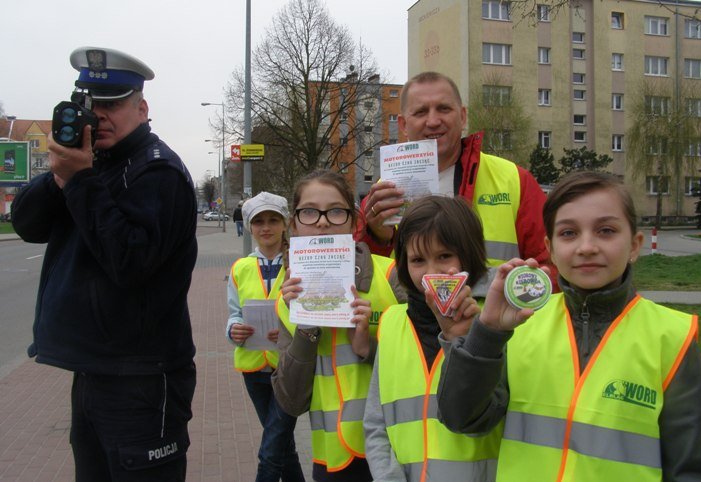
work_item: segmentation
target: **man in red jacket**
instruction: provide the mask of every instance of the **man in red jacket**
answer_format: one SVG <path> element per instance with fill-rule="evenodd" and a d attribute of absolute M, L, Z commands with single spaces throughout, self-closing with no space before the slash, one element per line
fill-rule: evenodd
<path fill-rule="evenodd" d="M 544 265 L 549 259 L 544 243 L 545 232 L 542 219 L 542 211 L 545 195 L 534 177 L 526 170 L 507 160 L 481 153 L 482 132 L 461 138 L 467 118 L 458 88 L 448 76 L 434 72 L 424 72 L 413 77 L 404 85 L 400 99 L 399 126 L 410 140 L 437 139 L 440 190 L 445 194 L 463 196 L 477 212 L 483 224 L 489 262 L 492 266 L 515 257 L 534 258 Z M 367 227 L 358 237 L 369 245 L 374 254 L 388 255 L 392 250 L 395 227 L 382 224 L 386 219 L 398 213 L 402 202 L 402 191 L 389 182 L 378 182 L 370 189 L 361 206 L 362 223 Z M 556 280 L 554 269 L 551 275 Z"/>

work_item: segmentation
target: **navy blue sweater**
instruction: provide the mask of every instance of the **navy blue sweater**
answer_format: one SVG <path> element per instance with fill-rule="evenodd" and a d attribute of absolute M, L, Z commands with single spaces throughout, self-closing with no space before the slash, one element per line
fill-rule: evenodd
<path fill-rule="evenodd" d="M 34 178 L 15 198 L 12 209 L 14 230 L 27 242 L 48 243 L 39 286 L 34 327 L 34 341 L 27 352 L 39 362 L 71 370 L 99 374 L 126 375 L 163 373 L 191 363 L 195 352 L 187 304 L 187 295 L 197 254 L 196 230 L 196 202 L 191 178 L 180 158 L 150 130 L 149 124 L 143 124 L 110 150 L 98 152 L 93 167 L 76 173 L 61 191 L 49 173 Z"/>

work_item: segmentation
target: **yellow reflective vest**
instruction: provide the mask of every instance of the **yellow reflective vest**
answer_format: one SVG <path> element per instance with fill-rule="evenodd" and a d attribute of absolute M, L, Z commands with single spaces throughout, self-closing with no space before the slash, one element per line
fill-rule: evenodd
<path fill-rule="evenodd" d="M 230 276 L 238 291 L 241 308 L 250 299 L 276 299 L 284 278 L 284 273 L 281 269 L 271 288 L 270 294 L 267 291 L 266 284 L 262 276 L 258 262 L 258 257 L 249 256 L 238 259 L 231 267 Z M 267 367 L 276 368 L 278 361 L 278 353 L 274 351 L 250 350 L 246 348 L 238 345 L 234 350 L 234 366 L 237 371 L 244 372 L 253 372 L 262 370 Z"/>
<path fill-rule="evenodd" d="M 496 267 L 515 257 L 521 257 L 518 244 L 516 225 L 521 196 L 521 187 L 518 169 L 515 163 L 502 158 L 480 152 L 480 162 L 472 200 L 468 199 L 481 221 L 484 235 L 488 266 Z M 396 257 L 393 250 L 390 257 Z"/>
<path fill-rule="evenodd" d="M 513 162 L 481 152 L 479 169 L 477 175 L 472 203 L 472 208 L 476 211 L 482 222 L 487 256 L 487 265 L 492 266 L 498 266 L 515 257 L 520 257 L 516 228 L 516 224 L 521 195 L 521 186 L 517 166 Z"/>
<path fill-rule="evenodd" d="M 427 365 L 418 336 L 406 312 L 407 304 L 390 306 L 381 317 L 378 338 L 377 366 L 379 386 L 379 396 L 389 440 L 398 462 L 402 465 L 408 482 L 441 481 L 460 481 L 485 482 L 494 480 L 502 428 L 501 424 L 487 434 L 476 436 L 453 433 L 438 421 L 436 393 L 444 357 L 442 348 L 430 368 Z"/>
<path fill-rule="evenodd" d="M 326 466 L 329 472 L 341 471 L 350 464 L 355 457 L 364 457 L 365 452 L 364 443 L 363 418 L 367 395 L 372 372 L 372 364 L 363 362 L 353 351 L 345 328 L 334 328 L 322 327 L 317 349 L 316 364 L 309 415 L 312 434 L 312 457 L 314 462 Z M 378 319 L 384 308 L 398 303 L 388 279 L 395 264 L 394 260 L 382 256 L 372 255 L 373 274 L 370 293 L 358 292 L 361 298 L 370 300 L 373 313 L 371 319 Z M 297 326 L 289 321 L 289 311 L 282 298 L 278 297 L 278 314 L 291 335 Z M 377 324 L 370 323 L 370 337 L 376 337 Z"/>
<path fill-rule="evenodd" d="M 664 403 L 664 394 L 690 344 L 697 336 L 697 317 L 668 309 L 636 296 L 610 325 L 581 375 L 577 347 L 571 322 L 562 294 L 557 294 L 525 324 L 517 328 L 507 347 L 507 365 L 510 396 L 498 465 L 497 480 L 511 482 L 552 482 L 611 481 L 658 482 L 662 480 L 658 419 Z"/>

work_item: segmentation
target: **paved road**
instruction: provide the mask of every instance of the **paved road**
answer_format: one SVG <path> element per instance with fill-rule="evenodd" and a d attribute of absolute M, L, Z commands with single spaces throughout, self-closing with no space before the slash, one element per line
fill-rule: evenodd
<path fill-rule="evenodd" d="M 692 238 L 690 236 L 701 234 L 701 229 L 687 229 L 669 228 L 658 231 L 657 236 L 657 253 L 669 256 L 681 256 L 701 253 L 701 240 Z M 646 228 L 642 230 L 645 236 L 642 255 L 651 254 L 652 233 L 650 228 Z"/>
<path fill-rule="evenodd" d="M 26 349 L 32 338 L 31 329 L 34 316 L 34 307 L 45 245 L 28 244 L 21 241 L 7 241 L 0 244 L 0 321 L 0 326 L 2 330 L 0 337 L 0 378 L 26 360 Z"/>

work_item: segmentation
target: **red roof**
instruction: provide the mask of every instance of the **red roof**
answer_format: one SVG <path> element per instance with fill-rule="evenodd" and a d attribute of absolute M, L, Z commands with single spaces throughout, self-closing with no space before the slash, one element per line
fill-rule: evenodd
<path fill-rule="evenodd" d="M 12 123 L 12 140 L 19 141 L 26 140 L 27 132 L 32 125 L 36 123 L 36 124 L 43 133 L 48 136 L 51 131 L 51 120 L 38 120 L 16 119 Z M 0 138 L 8 138 L 11 121 L 4 119 L 0 119 Z"/>

